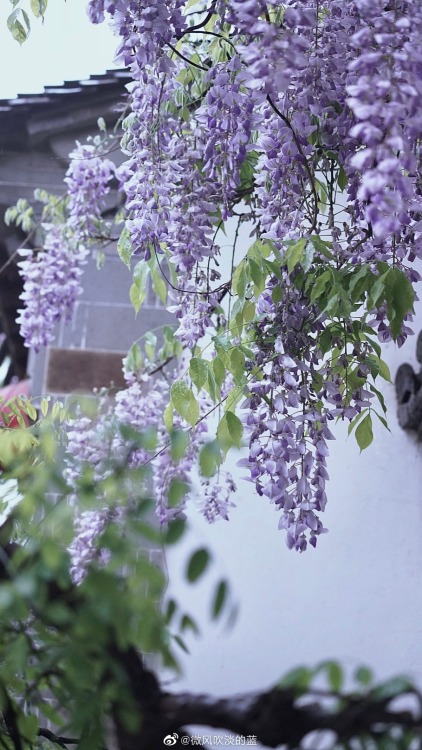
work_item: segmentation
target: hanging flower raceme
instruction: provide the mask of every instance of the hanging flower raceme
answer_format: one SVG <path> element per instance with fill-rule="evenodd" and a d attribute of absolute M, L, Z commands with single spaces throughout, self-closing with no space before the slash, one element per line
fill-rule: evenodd
<path fill-rule="evenodd" d="M 287 531 L 287 546 L 304 552 L 309 541 L 315 547 L 318 536 L 326 531 L 318 515 L 324 511 L 327 501 L 325 484 L 329 477 L 326 467 L 328 452 L 327 441 L 335 438 L 327 424 L 334 419 L 345 419 L 350 422 L 371 406 L 374 394 L 360 387 L 357 378 L 365 378 L 369 371 L 367 361 L 371 353 L 369 344 L 356 341 L 352 352 L 345 349 L 342 355 L 331 362 L 315 345 L 316 336 L 326 330 L 326 321 L 300 288 L 284 272 L 283 287 L 285 296 L 281 304 L 275 304 L 271 296 L 278 283 L 274 278 L 271 285 L 258 299 L 257 309 L 260 316 L 256 325 L 255 358 L 249 368 L 257 373 L 248 383 L 248 396 L 241 406 L 245 411 L 243 419 L 249 442 L 249 457 L 241 460 L 239 464 L 249 468 L 251 481 L 255 484 L 258 494 L 268 498 L 281 512 L 279 527 Z M 348 389 L 348 377 L 356 386 Z"/>
<path fill-rule="evenodd" d="M 115 33 L 121 40 L 117 52 L 117 57 L 123 65 L 141 69 L 146 65 L 153 64 L 159 59 L 164 70 L 170 59 L 165 55 L 165 45 L 172 42 L 185 26 L 185 19 L 181 12 L 184 5 L 184 0 L 159 0 L 132 2 L 124 0 L 90 0 L 87 9 L 90 20 L 94 23 L 103 23 L 105 12 L 110 15 Z"/>
<path fill-rule="evenodd" d="M 402 242 L 403 236 L 409 238 L 409 229 L 419 221 L 422 205 L 417 198 L 419 191 L 419 155 L 414 145 L 422 124 L 422 93 L 420 47 L 422 39 L 422 10 L 420 3 L 404 0 L 391 7 L 383 0 L 369 4 L 360 0 L 356 0 L 355 6 L 362 24 L 351 39 L 355 49 L 355 59 L 349 63 L 349 70 L 356 80 L 347 86 L 349 97 L 347 101 L 357 120 L 350 134 L 363 145 L 350 159 L 351 165 L 360 175 L 356 196 L 361 208 L 361 214 L 370 226 L 376 248 L 398 259 L 406 257 L 410 248 Z M 410 244 L 420 254 L 420 242 Z"/>
<path fill-rule="evenodd" d="M 70 572 L 74 584 L 79 585 L 84 579 L 90 566 L 95 562 L 101 566 L 106 565 L 110 558 L 110 551 L 99 544 L 99 539 L 110 523 L 122 524 L 124 517 L 123 509 L 117 508 L 110 509 L 106 508 L 99 510 L 85 511 L 77 515 L 75 521 L 75 533 L 71 544 L 68 549 L 71 561 Z"/>
<path fill-rule="evenodd" d="M 203 142 L 203 169 L 206 176 L 221 192 L 221 199 L 224 207 L 223 218 L 225 221 L 230 213 L 229 203 L 233 201 L 240 184 L 240 170 L 248 151 L 251 147 L 251 132 L 257 128 L 258 122 L 256 107 L 263 96 L 255 94 L 243 84 L 243 76 L 238 74 L 242 67 L 240 56 L 234 55 L 229 62 L 212 67 L 205 77 L 205 82 L 211 84 L 203 104 L 196 113 L 196 120 L 200 123 L 199 134 Z"/>
<path fill-rule="evenodd" d="M 115 166 L 112 161 L 100 155 L 96 147 L 91 144 L 81 144 L 77 141 L 77 147 L 70 153 L 70 164 L 66 174 L 65 181 L 67 183 L 69 200 L 67 208 L 69 216 L 68 225 L 73 228 L 77 235 L 93 239 L 98 231 L 102 212 L 105 206 L 105 199 L 110 190 L 110 182 L 115 174 Z"/>
<path fill-rule="evenodd" d="M 22 251 L 26 259 L 18 263 L 24 283 L 24 288 L 20 298 L 24 301 L 24 308 L 20 310 L 17 320 L 26 345 L 37 351 L 51 343 L 54 339 L 56 325 L 61 319 L 70 320 L 73 313 L 75 303 L 82 290 L 81 279 L 83 268 L 87 258 L 87 251 L 74 233 L 65 226 L 53 225 L 44 225 L 45 238 L 43 250 Z"/>
<path fill-rule="evenodd" d="M 241 56 L 247 67 L 248 85 L 255 89 L 260 89 L 267 95 L 277 97 L 278 94 L 287 90 L 292 78 L 297 71 L 305 68 L 308 61 L 307 55 L 311 42 L 309 33 L 315 28 L 316 11 L 311 2 L 306 8 L 302 2 L 292 2 L 283 12 L 278 23 L 269 23 L 268 14 L 263 18 L 263 8 L 261 3 L 254 0 L 235 0 L 229 4 L 226 19 L 247 42 L 238 44 Z M 277 1 L 272 4 L 276 8 L 282 4 Z"/>

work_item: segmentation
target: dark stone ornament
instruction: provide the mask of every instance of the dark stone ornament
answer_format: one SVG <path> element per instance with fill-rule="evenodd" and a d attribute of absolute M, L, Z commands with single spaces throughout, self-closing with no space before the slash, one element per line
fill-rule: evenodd
<path fill-rule="evenodd" d="M 400 426 L 404 429 L 409 429 L 416 430 L 418 434 L 418 438 L 422 440 L 422 367 L 419 373 L 415 373 L 411 365 L 404 363 L 398 368 L 395 380 L 395 384 L 398 403 L 398 419 Z M 422 330 L 418 336 L 416 348 L 416 355 L 418 362 L 422 365 Z"/>

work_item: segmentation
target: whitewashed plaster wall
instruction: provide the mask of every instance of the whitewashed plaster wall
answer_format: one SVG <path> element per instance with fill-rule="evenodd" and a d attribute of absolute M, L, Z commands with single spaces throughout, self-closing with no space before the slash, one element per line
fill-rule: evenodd
<path fill-rule="evenodd" d="M 361 454 L 353 437 L 347 438 L 347 425 L 338 424 L 336 430 L 337 440 L 330 443 L 328 496 L 329 502 L 323 519 L 330 532 L 320 538 L 317 547 L 301 554 L 287 550 L 284 534 L 277 530 L 278 516 L 273 506 L 254 494 L 249 483 L 240 481 L 231 520 L 210 526 L 194 510 L 190 513 L 192 530 L 188 539 L 168 554 L 168 565 L 173 583 L 171 589 L 197 617 L 203 629 L 202 638 L 188 637 L 190 656 L 183 658 L 184 672 L 183 683 L 186 688 L 220 695 L 268 687 L 290 668 L 299 664 L 313 665 L 326 658 L 338 658 L 350 672 L 361 663 L 372 665 L 378 678 L 405 672 L 422 683 L 422 444 L 417 442 L 415 435 L 402 430 L 397 423 L 394 385 L 381 381 L 388 409 L 391 434 L 380 424 L 375 426 L 374 444 Z M 208 623 L 212 581 L 223 575 L 229 579 L 239 611 L 236 624 L 229 630 Z M 183 582 L 187 551 L 202 545 L 210 547 L 215 565 L 202 581 L 190 587 Z M 384 347 L 384 357 L 390 366 L 393 380 L 399 364 L 409 361 L 418 372 L 414 336 L 399 350 L 392 342 Z M 416 335 L 422 327 L 422 304 L 418 304 L 414 327 Z"/>

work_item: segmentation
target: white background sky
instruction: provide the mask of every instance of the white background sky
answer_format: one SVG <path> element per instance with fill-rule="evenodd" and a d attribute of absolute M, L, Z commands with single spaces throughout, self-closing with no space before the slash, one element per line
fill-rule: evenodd
<path fill-rule="evenodd" d="M 61 84 L 66 80 L 86 79 L 92 74 L 102 73 L 108 68 L 115 67 L 113 61 L 117 40 L 111 33 L 106 24 L 95 26 L 90 23 L 86 14 L 87 0 L 50 0 L 47 10 L 44 25 L 29 12 L 31 20 L 31 33 L 27 41 L 21 46 L 13 39 L 7 27 L 7 18 L 13 8 L 10 0 L 1 0 L 0 7 L 0 99 L 13 98 L 19 93 L 34 93 L 43 91 L 44 86 Z M 23 7 L 27 9 L 29 5 L 29 0 L 23 0 Z"/>

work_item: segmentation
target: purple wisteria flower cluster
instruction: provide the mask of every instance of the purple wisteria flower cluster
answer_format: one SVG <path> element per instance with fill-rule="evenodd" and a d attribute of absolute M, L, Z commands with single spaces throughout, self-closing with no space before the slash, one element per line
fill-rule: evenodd
<path fill-rule="evenodd" d="M 26 258 L 18 264 L 24 283 L 24 289 L 21 296 L 24 306 L 17 319 L 25 343 L 36 351 L 51 343 L 54 338 L 56 323 L 63 318 L 70 320 L 78 295 L 82 292 L 81 281 L 82 271 L 87 255 L 86 249 L 72 233 L 65 227 L 57 225 L 44 225 L 45 239 L 43 249 L 32 251 L 20 251 Z"/>
<path fill-rule="evenodd" d="M 27 259 L 19 263 L 20 273 L 24 282 L 24 289 L 21 298 L 24 304 L 17 321 L 20 325 L 25 344 L 36 351 L 53 342 L 56 323 L 62 319 L 69 321 L 72 316 L 77 298 L 82 291 L 81 280 L 84 265 L 96 233 L 100 231 L 100 221 L 106 195 L 110 189 L 110 182 L 115 174 L 114 164 L 108 159 L 98 155 L 96 146 L 92 144 L 78 145 L 70 155 L 70 164 L 65 178 L 68 188 L 67 200 L 58 204 L 56 221 L 42 224 L 44 241 L 42 250 L 23 251 Z"/>
<path fill-rule="evenodd" d="M 257 322 L 245 330 L 246 338 L 254 337 L 254 360 L 247 360 L 243 426 L 249 434 L 249 466 L 256 489 L 282 510 L 280 526 L 287 530 L 287 546 L 302 550 L 325 530 L 317 514 L 325 509 L 327 440 L 333 437 L 327 423 L 335 418 L 357 421 L 370 407 L 375 393 L 364 385 L 374 371 L 374 349 L 367 339 L 372 325 L 382 342 L 393 336 L 401 343 L 410 330 L 404 323 L 412 311 L 404 310 L 400 331 L 391 329 L 391 284 L 415 283 L 419 273 L 410 265 L 419 252 L 420 195 L 418 135 L 421 115 L 420 4 L 408 0 L 390 5 L 387 0 L 309 3 L 250 0 L 218 1 L 209 14 L 198 4 L 197 15 L 182 17 L 184 3 L 162 2 L 159 13 L 150 7 L 91 1 L 88 12 L 98 22 L 107 10 L 122 41 L 118 52 L 133 71 L 132 110 L 125 137 L 130 175 L 126 185 L 129 230 L 135 254 L 146 259 L 164 256 L 176 271 L 177 283 L 170 294 L 180 327 L 176 335 L 191 349 L 213 330 L 221 294 L 212 294 L 209 272 L 221 252 L 214 229 L 219 218 L 226 222 L 237 205 L 255 224 L 258 237 L 269 244 L 279 272 L 268 276 L 263 293 L 253 265 Z M 332 264 L 340 285 L 330 305 L 321 310 L 321 300 L 301 278 L 301 267 L 323 287 L 323 269 Z M 316 236 L 300 257 L 289 259 L 289 243 Z M 362 332 L 356 330 L 359 306 L 369 304 Z M 374 296 L 369 286 L 384 278 L 389 289 Z M 352 273 L 360 273 L 360 286 L 350 280 Z M 321 347 L 320 338 L 328 336 L 330 345 Z M 234 346 L 240 344 L 236 324 Z M 247 295 L 248 279 L 242 288 Z"/>
<path fill-rule="evenodd" d="M 82 230 L 89 237 L 97 230 L 105 204 L 105 198 L 110 190 L 110 182 L 115 174 L 115 165 L 111 160 L 98 155 L 96 146 L 92 144 L 83 144 L 77 143 L 77 147 L 69 154 L 70 164 L 66 174 L 65 181 L 68 187 L 68 225 L 76 229 L 80 234 Z"/>
<path fill-rule="evenodd" d="M 68 424 L 65 477 L 72 490 L 70 499 L 75 508 L 75 536 L 69 548 L 72 564 L 71 572 L 75 583 L 82 582 L 90 562 L 107 562 L 107 551 L 98 547 L 98 540 L 109 522 L 116 523 L 125 517 L 132 494 L 138 495 L 143 492 L 147 496 L 152 490 L 156 505 L 156 512 L 160 526 L 166 525 L 173 520 L 184 516 L 189 496 L 198 495 L 200 509 L 206 519 L 211 523 L 220 518 L 228 520 L 229 508 L 235 505 L 228 498 L 237 489 L 229 472 L 221 472 L 221 482 L 212 484 L 202 477 L 198 488 L 195 476 L 199 450 L 207 437 L 207 424 L 202 420 L 189 432 L 185 420 L 175 418 L 172 433 L 186 436 L 186 444 L 181 454 L 174 458 L 171 438 L 163 423 L 162 414 L 169 397 L 168 383 L 163 379 L 152 384 L 137 378 L 133 372 L 125 371 L 128 386 L 112 396 L 105 391 L 98 395 L 98 407 L 96 416 L 89 416 L 81 410 Z M 120 464 L 132 469 L 146 468 L 142 488 L 138 474 L 135 487 L 129 478 L 122 490 L 121 505 L 107 506 L 107 492 L 99 490 Z M 93 480 L 97 484 L 99 508 L 78 512 L 78 486 L 88 468 Z M 125 425 L 140 435 L 149 434 L 151 442 L 147 445 L 131 444 L 124 432 Z M 202 415 L 206 413 L 210 405 L 208 396 L 204 393 L 201 400 Z M 172 497 L 172 486 L 183 487 L 183 492 L 176 495 L 177 503 Z"/>
<path fill-rule="evenodd" d="M 85 511 L 77 515 L 75 523 L 75 536 L 68 549 L 71 562 L 70 571 L 73 582 L 77 585 L 83 581 L 91 564 L 95 562 L 100 565 L 106 565 L 110 557 L 110 551 L 106 548 L 99 545 L 98 541 L 108 524 L 113 523 L 121 524 L 123 520 L 123 514 L 121 508 L 111 509 L 106 509 L 101 510 Z"/>
<path fill-rule="evenodd" d="M 354 371 L 363 377 L 369 368 L 367 364 L 370 348 L 356 341 L 352 351 L 344 352 L 335 363 L 329 361 L 315 345 L 315 337 L 328 333 L 327 323 L 317 309 L 287 276 L 280 281 L 273 279 L 271 287 L 259 297 L 255 360 L 249 363 L 253 375 L 247 386 L 248 395 L 241 407 L 246 410 L 243 418 L 249 435 L 249 457 L 240 461 L 240 465 L 247 466 L 259 495 L 267 497 L 281 512 L 279 527 L 287 531 L 287 546 L 301 551 L 305 550 L 308 542 L 316 547 L 318 536 L 326 531 L 317 514 L 325 509 L 327 498 L 325 488 L 329 477 L 326 467 L 326 460 L 329 454 L 327 441 L 335 438 L 328 425 L 334 419 L 354 419 L 370 406 L 374 394 L 359 386 L 363 379 L 355 381 L 355 388 L 347 388 L 347 379 Z M 281 283 L 285 294 L 284 305 L 277 307 L 274 303 L 271 294 Z"/>
<path fill-rule="evenodd" d="M 77 146 L 66 179 L 69 189 L 65 229 L 52 228 L 52 256 L 43 251 L 33 261 L 24 261 L 26 311 L 20 314 L 24 332 L 38 346 L 50 339 L 41 326 L 45 316 L 48 331 L 56 319 L 59 279 L 49 268 L 50 293 L 36 289 L 50 256 L 64 274 L 64 263 L 73 263 L 68 297 L 60 298 L 61 308 L 70 310 L 78 290 L 83 249 L 95 239 L 111 178 L 117 176 L 125 201 L 125 231 L 132 255 L 150 274 L 178 324 L 174 339 L 192 354 L 191 365 L 180 376 L 180 391 L 133 378 L 115 400 L 108 419 L 114 431 L 114 449 L 124 455 L 125 441 L 117 425 L 157 432 L 156 456 L 144 447 L 129 452 L 130 465 L 152 464 L 159 517 L 163 523 L 183 511 L 184 499 L 170 508 L 167 489 L 174 479 L 190 486 L 192 470 L 205 442 L 205 416 L 224 401 L 225 411 L 216 434 L 222 454 L 246 437 L 250 449 L 245 463 L 258 493 L 277 506 L 289 547 L 302 551 L 325 531 L 320 515 L 326 504 L 327 458 L 332 422 L 345 419 L 363 449 L 372 439 L 371 418 L 385 419 L 383 397 L 374 382 L 378 376 L 389 377 L 378 343 L 394 339 L 400 346 L 408 334 L 419 273 L 414 262 L 422 257 L 422 195 L 420 134 L 422 119 L 422 7 L 418 0 L 218 0 L 208 3 L 179 0 L 90 0 L 87 13 L 94 24 L 108 19 L 117 37 L 117 59 L 132 72 L 121 144 L 127 161 L 117 170 L 89 146 Z M 203 506 L 207 520 L 227 516 L 234 485 L 216 460 L 215 476 L 205 478 Z M 76 426 L 70 444 L 93 464 L 102 460 L 94 435 L 81 423 L 79 449 Z M 182 457 L 173 458 L 167 426 L 170 409 L 174 428 L 186 430 L 187 445 Z M 75 243 L 69 254 L 60 238 Z M 252 245 L 243 246 L 249 232 Z"/>

